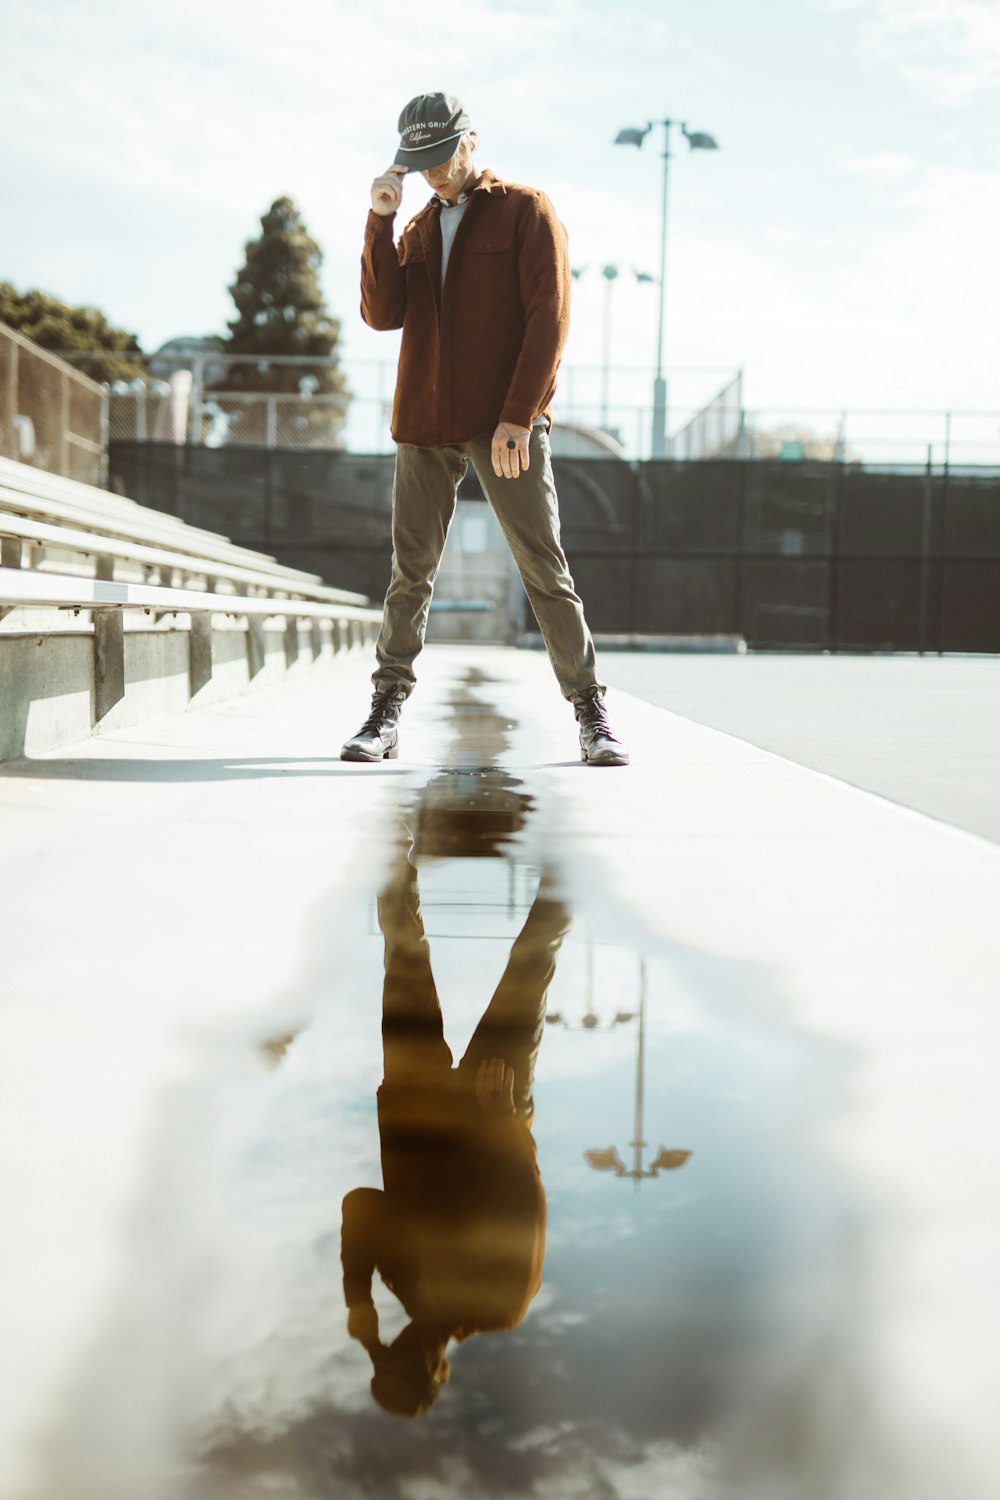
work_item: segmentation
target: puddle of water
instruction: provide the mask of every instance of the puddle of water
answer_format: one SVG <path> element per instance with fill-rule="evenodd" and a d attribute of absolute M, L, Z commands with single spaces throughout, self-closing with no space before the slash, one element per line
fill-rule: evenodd
<path fill-rule="evenodd" d="M 269 1038 L 254 1056 L 224 1052 L 165 1105 L 160 1139 L 150 1149 L 147 1196 L 131 1217 L 123 1276 L 102 1333 L 81 1360 L 61 1413 L 49 1423 L 25 1500 L 234 1500 L 238 1497 L 556 1497 L 849 1496 L 838 1446 L 849 1421 L 852 1464 L 885 1477 L 883 1500 L 898 1495 L 863 1400 L 865 1278 L 858 1254 L 862 1207 L 823 1156 L 819 1130 L 838 1104 L 847 1062 L 837 1050 L 784 1029 L 761 976 L 727 963 L 665 949 L 641 953 L 617 940 L 611 915 L 574 916 L 562 898 L 558 869 L 529 858 L 534 800 L 494 762 L 508 726 L 476 706 L 473 683 L 455 697 L 459 729 L 450 763 L 401 814 L 396 846 L 364 934 L 330 967 L 330 990 L 302 1030 Z M 729 1001 L 759 986 L 773 1020 L 738 1022 Z"/>

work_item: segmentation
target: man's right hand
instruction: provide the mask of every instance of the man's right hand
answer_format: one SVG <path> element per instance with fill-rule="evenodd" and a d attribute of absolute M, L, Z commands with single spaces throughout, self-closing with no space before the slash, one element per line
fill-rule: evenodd
<path fill-rule="evenodd" d="M 515 1070 L 499 1058 L 483 1060 L 478 1069 L 475 1084 L 476 1101 L 481 1112 L 488 1117 L 504 1117 L 513 1116 L 515 1112 L 513 1093 L 515 1081 Z"/>
<path fill-rule="evenodd" d="M 392 166 L 373 181 L 371 189 L 372 210 L 379 216 L 390 216 L 396 212 L 401 202 L 403 181 L 408 169 L 404 167 Z"/>

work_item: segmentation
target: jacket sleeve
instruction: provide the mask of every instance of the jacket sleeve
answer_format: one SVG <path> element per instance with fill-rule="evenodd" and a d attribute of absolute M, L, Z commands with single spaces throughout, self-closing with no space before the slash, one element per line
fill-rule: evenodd
<path fill-rule="evenodd" d="M 374 329 L 385 330 L 402 328 L 406 303 L 405 282 L 392 232 L 395 215 L 378 215 L 369 209 L 361 267 L 361 313 L 366 324 Z"/>
<path fill-rule="evenodd" d="M 571 277 L 566 233 L 546 195 L 535 194 L 521 224 L 518 271 L 525 326 L 522 345 L 500 418 L 518 427 L 529 427 L 553 395 L 559 362 L 568 332 Z"/>
<path fill-rule="evenodd" d="M 371 1285 L 376 1265 L 382 1218 L 383 1193 L 377 1189 L 359 1188 L 348 1193 L 343 1200 L 341 1251 L 344 1293 L 347 1307 L 352 1309 L 372 1302 Z"/>

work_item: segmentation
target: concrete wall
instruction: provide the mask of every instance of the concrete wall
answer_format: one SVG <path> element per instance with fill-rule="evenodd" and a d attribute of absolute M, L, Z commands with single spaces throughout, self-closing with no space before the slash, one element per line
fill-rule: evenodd
<path fill-rule="evenodd" d="M 91 630 L 0 633 L 0 761 L 43 753 L 108 730 L 128 726 L 266 686 L 287 676 L 324 669 L 348 649 L 361 649 L 361 628 L 355 628 L 356 645 L 348 644 L 346 631 L 323 621 L 319 628 L 318 653 L 314 653 L 314 633 L 305 625 L 289 638 L 280 623 L 269 624 L 264 632 L 264 657 L 258 671 L 251 677 L 248 634 L 245 629 L 220 627 L 212 630 L 212 677 L 192 695 L 190 673 L 190 634 L 184 629 L 127 630 L 125 636 L 125 696 L 97 723 L 94 715 L 94 638 Z"/>

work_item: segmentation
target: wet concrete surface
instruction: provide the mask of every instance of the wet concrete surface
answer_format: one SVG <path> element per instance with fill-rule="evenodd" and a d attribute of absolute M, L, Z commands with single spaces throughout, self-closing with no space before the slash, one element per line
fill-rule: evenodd
<path fill-rule="evenodd" d="M 0 1488 L 21 1500 L 363 1496 L 623 1497 L 988 1497 L 1000 1472 L 991 1422 L 997 1212 L 995 1107 L 984 1091 L 998 961 L 988 917 L 1000 885 L 995 851 L 620 696 L 614 717 L 632 741 L 634 766 L 597 771 L 574 762 L 573 723 L 532 660 L 497 652 L 428 654 L 423 714 L 408 704 L 400 761 L 344 774 L 326 744 L 335 725 L 306 688 L 15 770 L 0 789 L 11 838 L 5 859 L 8 972 L 5 1181 L 20 1237 L 1 1285 L 16 1359 Z M 116 885 L 90 848 L 96 826 L 116 859 L 135 858 Z M 46 885 L 63 941 L 44 946 L 45 921 L 27 931 Z M 238 762 L 270 769 L 247 782 L 232 773 Z M 921 909 L 928 869 L 943 883 Z"/>

